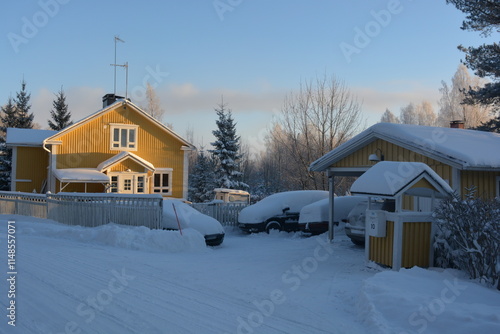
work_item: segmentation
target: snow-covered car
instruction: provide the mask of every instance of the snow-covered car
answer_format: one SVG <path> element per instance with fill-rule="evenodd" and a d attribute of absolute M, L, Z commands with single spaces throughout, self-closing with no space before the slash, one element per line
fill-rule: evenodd
<path fill-rule="evenodd" d="M 273 229 L 283 231 L 297 231 L 301 229 L 298 223 L 299 219 L 300 210 L 305 206 L 323 199 L 328 198 L 328 191 L 305 190 L 303 191 L 294 191 L 278 193 L 269 196 L 256 203 L 245 208 L 239 213 L 238 221 L 238 225 L 240 229 L 246 232 L 260 232 L 264 231 L 268 232 Z"/>
<path fill-rule="evenodd" d="M 163 205 L 163 211 L 162 228 L 170 230 L 178 230 L 180 225 L 180 229 L 191 228 L 199 232 L 204 236 L 206 244 L 210 246 L 215 246 L 219 245 L 223 242 L 225 234 L 224 229 L 218 220 L 201 213 L 183 201 L 174 199 L 165 199 Z"/>
<path fill-rule="evenodd" d="M 329 217 L 329 199 L 327 198 L 303 207 L 300 213 L 299 221 L 300 229 L 306 232 L 308 232 L 314 235 L 323 233 L 328 231 Z M 351 210 L 359 203 L 367 203 L 369 197 L 363 196 L 340 196 L 338 197 L 334 197 L 334 216 L 333 223 L 337 225 L 342 221 L 346 221 Z"/>
<path fill-rule="evenodd" d="M 357 205 L 348 213 L 347 222 L 345 228 L 345 233 L 351 240 L 354 244 L 364 246 L 365 244 L 365 229 L 366 211 L 368 208 L 368 201 L 357 203 Z M 372 200 L 370 206 L 372 210 L 383 210 L 391 212 L 394 212 L 394 207 L 395 205 L 394 200 L 389 200 Z"/>

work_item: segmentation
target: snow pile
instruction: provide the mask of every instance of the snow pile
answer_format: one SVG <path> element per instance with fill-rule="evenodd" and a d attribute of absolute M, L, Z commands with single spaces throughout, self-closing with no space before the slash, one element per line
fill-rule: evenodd
<path fill-rule="evenodd" d="M 462 279 L 463 274 L 455 270 L 445 270 L 441 272 L 414 267 L 410 269 L 403 269 L 399 272 L 391 271 L 385 271 L 365 280 L 362 286 L 358 302 L 359 317 L 370 333 L 445 333 L 452 329 L 452 333 L 498 333 L 500 328 L 500 292 L 487 288 L 476 283 Z"/>
<path fill-rule="evenodd" d="M 267 197 L 255 204 L 249 206 L 245 208 L 240 212 L 238 220 L 242 223 L 260 223 L 271 217 L 284 214 L 282 209 L 289 208 L 289 212 L 299 212 L 305 206 L 323 199 L 328 198 L 328 191 L 310 190 L 304 190 L 302 191 L 292 191 L 274 194 Z"/>
<path fill-rule="evenodd" d="M 46 220 L 42 220 L 39 222 L 30 222 L 18 221 L 19 234 L 41 236 L 102 245 L 135 250 L 159 252 L 176 252 L 202 250 L 206 249 L 204 237 L 200 233 L 193 229 L 184 229 L 182 237 L 178 231 L 152 230 L 143 226 L 128 226 L 113 224 L 109 224 L 91 228 L 78 226 L 69 226 Z"/>

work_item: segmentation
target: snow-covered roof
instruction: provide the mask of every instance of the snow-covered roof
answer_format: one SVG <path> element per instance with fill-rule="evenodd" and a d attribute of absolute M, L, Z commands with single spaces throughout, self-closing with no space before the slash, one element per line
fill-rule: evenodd
<path fill-rule="evenodd" d="M 155 169 L 154 165 L 140 157 L 130 152 L 124 151 L 122 151 L 114 156 L 102 162 L 97 166 L 97 171 L 102 172 L 106 170 L 112 166 L 122 161 L 127 159 L 131 159 L 142 165 L 153 172 Z"/>
<path fill-rule="evenodd" d="M 128 105 L 143 115 L 152 122 L 161 128 L 165 132 L 171 135 L 185 145 L 184 149 L 189 149 L 187 150 L 195 149 L 195 146 L 182 137 L 159 121 L 157 120 L 139 107 L 133 103 L 125 99 L 119 99 L 111 104 L 99 110 L 79 121 L 63 129 L 58 133 L 44 140 L 44 142 L 49 142 L 54 139 L 61 135 L 71 131 L 81 126 L 89 121 L 94 119 L 104 114 L 113 110 L 120 105 Z"/>
<path fill-rule="evenodd" d="M 7 133 L 6 144 L 9 146 L 42 146 L 43 141 L 53 135 L 57 133 L 57 131 L 47 130 L 31 129 L 7 128 Z"/>
<path fill-rule="evenodd" d="M 66 169 L 57 169 L 53 170 L 55 177 L 62 182 L 67 182 L 96 183 L 109 183 L 110 181 L 109 176 L 100 172 L 94 168 L 70 168 Z"/>
<path fill-rule="evenodd" d="M 473 130 L 412 125 L 387 123 L 379 123 L 372 126 L 343 144 L 321 157 L 310 165 L 310 171 L 323 171 L 327 169 L 333 164 L 364 146 L 376 140 L 381 139 L 458 168 L 462 169 L 491 170 L 500 170 L 500 134 Z"/>
<path fill-rule="evenodd" d="M 382 161 L 373 166 L 353 183 L 350 190 L 352 194 L 368 195 L 388 197 L 394 197 L 404 193 L 415 196 L 430 197 L 445 197 L 453 193 L 451 187 L 435 172 L 426 164 L 418 162 L 402 162 Z M 422 185 L 418 182 L 424 178 L 428 183 L 424 182 Z M 433 187 L 425 186 L 428 185 Z"/>
<path fill-rule="evenodd" d="M 215 187 L 214 192 L 225 193 L 229 193 L 245 195 L 249 195 L 249 193 L 245 191 L 241 190 L 232 189 L 226 188 L 216 188 Z"/>

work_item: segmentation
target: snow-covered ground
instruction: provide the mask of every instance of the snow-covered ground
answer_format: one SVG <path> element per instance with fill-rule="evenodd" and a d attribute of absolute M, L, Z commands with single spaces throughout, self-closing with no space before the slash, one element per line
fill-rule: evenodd
<path fill-rule="evenodd" d="M 249 333 L 500 333 L 500 292 L 465 279 L 462 273 L 450 270 L 427 270 L 416 268 L 396 272 L 364 264 L 364 249 L 354 246 L 339 229 L 333 244 L 327 244 L 325 235 L 306 238 L 297 233 L 278 233 L 245 235 L 227 228 L 224 244 L 214 248 L 205 247 L 203 238 L 197 231 L 186 229 L 182 237 L 175 231 L 152 231 L 145 228 L 112 225 L 95 228 L 70 227 L 45 220 L 17 216 L 0 215 L 0 268 L 3 278 L 0 287 L 0 333 Z M 16 255 L 15 327 L 8 325 L 8 292 L 10 284 L 7 280 L 7 219 L 15 219 Z"/>

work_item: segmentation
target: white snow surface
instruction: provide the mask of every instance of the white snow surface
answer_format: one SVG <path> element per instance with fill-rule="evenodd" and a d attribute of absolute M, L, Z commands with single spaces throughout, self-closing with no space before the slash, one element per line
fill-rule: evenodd
<path fill-rule="evenodd" d="M 191 228 L 196 230 L 203 235 L 217 234 L 224 233 L 224 229 L 220 223 L 215 219 L 200 212 L 189 205 L 177 199 L 165 199 L 163 203 L 163 228 L 178 229 L 180 224 L 181 229 Z M 173 210 L 175 205 L 175 211 Z"/>
<path fill-rule="evenodd" d="M 227 233 L 223 246 L 207 248 L 201 235 L 181 236 L 177 231 L 148 231 L 144 228 L 134 228 L 115 225 L 92 228 L 66 226 L 47 220 L 11 215 L 0 215 L 0 269 L 4 276 L 0 289 L 0 333 L 26 334 L 85 333 L 217 333 L 313 333 L 498 333 L 500 328 L 500 292 L 464 278 L 463 272 L 448 270 L 411 268 L 395 272 L 364 261 L 364 249 L 352 244 L 340 228 L 336 228 L 334 242 L 329 245 L 325 235 L 307 238 L 298 233 L 244 234 L 234 231 Z M 16 327 L 8 325 L 7 310 L 9 285 L 4 283 L 7 271 L 7 220 L 15 220 L 16 254 Z M 162 247 L 163 242 L 180 245 L 174 248 Z"/>
<path fill-rule="evenodd" d="M 109 176 L 101 172 L 94 168 L 70 168 L 66 169 L 54 169 L 53 171 L 56 178 L 63 182 L 81 181 L 94 182 L 104 182 L 109 183 Z"/>
<path fill-rule="evenodd" d="M 310 190 L 303 190 L 301 191 L 293 191 L 278 193 L 269 196 L 256 203 L 245 208 L 240 213 L 238 219 L 239 223 L 261 223 L 273 216 L 282 215 L 285 208 L 290 208 L 289 212 L 299 212 L 305 206 L 323 199 L 328 198 L 328 191 Z"/>
<path fill-rule="evenodd" d="M 325 222 L 329 220 L 329 198 L 326 198 L 303 207 L 300 212 L 299 221 L 301 224 L 317 222 Z M 368 201 L 368 197 L 364 196 L 339 196 L 334 198 L 334 222 L 340 222 L 348 217 L 349 212 L 359 203 Z"/>
<path fill-rule="evenodd" d="M 495 154 L 500 146 L 500 134 L 496 133 L 470 130 L 403 124 L 383 123 L 377 123 L 328 153 L 311 164 L 310 169 L 315 170 L 323 170 L 342 157 L 355 149 L 355 145 L 379 138 L 392 142 L 417 152 L 425 154 L 435 158 L 453 162 L 461 165 L 463 169 L 472 168 L 500 168 L 500 154 Z"/>
<path fill-rule="evenodd" d="M 351 193 L 364 194 L 370 194 L 378 196 L 393 196 L 401 191 L 421 174 L 426 173 L 433 180 L 444 190 L 445 194 L 452 194 L 453 190 L 443 179 L 426 164 L 418 162 L 403 162 L 381 161 L 369 169 L 354 182 L 350 189 Z M 425 195 L 426 191 L 422 189 L 420 195 Z M 430 188 L 427 195 L 430 197 Z"/>
<path fill-rule="evenodd" d="M 49 137 L 57 133 L 57 131 L 50 130 L 30 129 L 8 128 L 7 133 L 6 143 L 9 145 L 41 146 L 44 140 Z"/>

